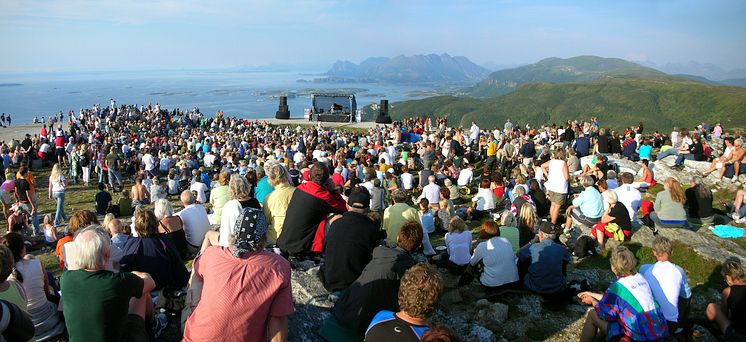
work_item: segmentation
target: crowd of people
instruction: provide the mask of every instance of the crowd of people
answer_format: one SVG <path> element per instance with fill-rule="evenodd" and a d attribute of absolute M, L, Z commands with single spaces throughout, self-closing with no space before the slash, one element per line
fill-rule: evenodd
<path fill-rule="evenodd" d="M 625 247 L 613 247 L 610 268 L 617 278 L 604 293 L 581 292 L 568 283 L 567 270 L 573 259 L 602 253 L 609 240 L 626 242 L 642 224 L 656 230 L 707 226 L 728 217 L 715 214 L 712 192 L 701 179 L 711 172 L 730 178 L 746 172 L 742 133 L 726 136 L 721 126 L 675 129 L 669 134 L 644 132 L 642 123 L 618 133 L 602 127 L 598 119 L 537 127 L 519 126 L 509 121 L 500 128 L 449 127 L 446 119 L 418 117 L 359 131 L 314 126 L 293 128 L 217 114 L 208 118 L 196 109 L 186 111 L 150 106 L 118 105 L 113 99 L 109 106 L 96 105 L 43 124 L 39 133 L 3 143 L 0 197 L 9 224 L 0 249 L 0 307 L 14 323 L 5 331 L 23 340 L 53 340 L 61 335 L 72 341 L 149 340 L 161 333 L 165 322 L 152 300 L 182 289 L 183 340 L 287 341 L 289 316 L 294 312 L 291 284 L 291 267 L 310 263 L 319 266 L 318 277 L 335 305 L 318 334 L 329 341 L 455 341 L 459 338 L 447 327 L 430 322 L 444 288 L 443 273 L 459 276 L 459 287 L 476 282 L 488 296 L 531 293 L 561 304 L 575 299 L 590 306 L 581 339 L 589 342 L 600 332 L 610 339 L 652 341 L 692 331 L 687 317 L 691 293 L 684 270 L 671 262 L 672 241 L 659 235 L 652 246 L 657 262 L 637 268 L 636 256 Z M 739 259 L 727 259 L 722 272 L 728 284 L 721 304 L 708 307 L 707 316 L 725 339 L 736 340 L 744 335 L 744 268 Z M 656 185 L 654 162 L 676 155 L 675 165 L 713 158 L 710 170 L 684 185 L 669 177 L 653 201 L 643 200 L 642 193 Z M 63 274 L 57 282 L 26 249 L 35 234 L 54 251 Z M 95 205 L 66 214 L 65 194 L 71 186 L 96 187 Z M 56 207 L 40 221 L 40 185 L 33 173 L 50 165 L 47 197 Z M 746 191 L 739 191 L 730 209 L 736 222 L 744 222 Z M 622 158 L 639 163 L 640 173 L 620 172 L 612 160 Z M 707 142 L 723 138 L 727 148 L 720 156 L 712 156 Z M 479 227 L 475 241 L 470 225 Z M 442 235 L 444 246 L 432 245 Z M 191 270 L 184 264 L 194 258 Z"/>

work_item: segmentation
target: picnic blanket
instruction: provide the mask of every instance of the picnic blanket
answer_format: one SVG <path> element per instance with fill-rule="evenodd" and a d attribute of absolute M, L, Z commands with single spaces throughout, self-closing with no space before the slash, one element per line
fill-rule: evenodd
<path fill-rule="evenodd" d="M 719 237 L 724 238 L 738 238 L 743 237 L 746 233 L 746 229 L 733 226 L 729 225 L 718 225 L 709 228 L 711 232 Z"/>

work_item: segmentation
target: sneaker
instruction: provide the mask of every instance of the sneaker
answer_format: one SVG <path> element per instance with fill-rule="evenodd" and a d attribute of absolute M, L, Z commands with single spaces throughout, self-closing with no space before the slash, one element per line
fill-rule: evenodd
<path fill-rule="evenodd" d="M 746 217 L 742 218 L 740 218 L 735 220 L 736 223 L 741 224 L 746 223 Z"/>
<path fill-rule="evenodd" d="M 152 328 L 154 336 L 157 339 L 163 331 L 167 326 L 168 324 L 168 320 L 165 314 L 163 313 L 159 313 L 155 315 L 154 315 L 153 319 Z"/>

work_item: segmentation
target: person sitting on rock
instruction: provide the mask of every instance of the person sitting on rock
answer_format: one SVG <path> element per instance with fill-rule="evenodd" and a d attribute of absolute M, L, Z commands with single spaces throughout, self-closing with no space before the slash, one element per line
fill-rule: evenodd
<path fill-rule="evenodd" d="M 379 228 L 367 215 L 369 208 L 371 197 L 366 187 L 355 187 L 350 194 L 347 205 L 348 211 L 332 222 L 325 240 L 325 263 L 320 267 L 319 274 L 326 289 L 333 292 L 343 290 L 356 280 L 371 259 L 374 248 L 378 246 L 383 238 L 382 232 Z"/>
<path fill-rule="evenodd" d="M 587 175 L 580 178 L 580 183 L 585 189 L 572 201 L 572 205 L 567 208 L 566 212 L 567 220 L 565 226 L 566 233 L 572 229 L 574 220 L 586 226 L 591 227 L 600 221 L 604 211 L 603 200 L 600 193 L 594 186 L 594 181 L 592 177 Z"/>
<path fill-rule="evenodd" d="M 631 222 L 638 222 L 637 213 L 642 203 L 642 194 L 633 184 L 634 176 L 628 172 L 624 172 L 618 177 L 621 181 L 621 185 L 614 190 L 617 196 L 618 202 L 622 202 L 628 210 Z"/>
<path fill-rule="evenodd" d="M 708 227 L 714 224 L 715 220 L 715 215 L 712 204 L 713 200 L 713 195 L 711 190 L 703 182 L 703 178 L 695 175 L 692 179 L 690 188 L 686 189 L 685 193 L 689 222 L 692 224 L 699 227 L 703 226 Z"/>
<path fill-rule="evenodd" d="M 408 269 L 417 264 L 411 253 L 421 248 L 423 235 L 421 225 L 415 221 L 410 221 L 403 225 L 399 231 L 397 238 L 397 247 L 378 246 L 374 249 L 371 261 L 366 266 L 361 274 L 347 289 L 343 291 L 332 310 L 332 314 L 327 318 L 319 332 L 321 336 L 330 341 L 359 341 L 363 339 L 366 329 L 375 315 L 382 310 L 399 311 L 397 295 L 401 278 Z"/>
<path fill-rule="evenodd" d="M 437 307 L 440 295 L 443 289 L 442 276 L 436 268 L 428 264 L 418 264 L 408 269 L 402 278 L 398 293 L 399 312 L 394 312 L 386 310 L 378 312 L 371 322 L 366 332 L 365 341 L 370 342 L 409 341 L 418 342 L 429 329 L 429 318 L 434 314 Z"/>
<path fill-rule="evenodd" d="M 689 146 L 687 150 L 680 150 L 674 165 L 672 168 L 676 170 L 683 170 L 684 166 L 684 160 L 693 160 L 700 161 L 704 160 L 704 151 L 702 143 L 698 134 L 694 133 L 691 136 L 692 142 Z"/>
<path fill-rule="evenodd" d="M 737 190 L 733 204 L 734 212 L 729 215 L 734 219 L 736 223 L 742 223 L 746 222 L 746 189 L 741 190 Z"/>
<path fill-rule="evenodd" d="M 743 140 L 741 139 L 734 140 L 734 145 L 733 156 L 730 162 L 725 164 L 720 174 L 720 180 L 724 177 L 730 178 L 737 177 L 742 174 L 746 174 L 746 151 L 743 147 Z"/>
<path fill-rule="evenodd" d="M 638 189 L 646 189 L 654 184 L 654 176 L 652 172 L 649 167 L 649 162 L 646 158 L 640 161 L 641 171 L 640 178 L 636 181 L 632 183 L 632 186 Z"/>
<path fill-rule="evenodd" d="M 310 181 L 302 184 L 296 188 L 290 200 L 282 231 L 277 240 L 277 245 L 284 251 L 295 257 L 302 259 L 314 256 L 322 251 L 325 232 L 324 226 L 327 215 L 331 213 L 340 214 L 346 211 L 346 204 L 341 195 L 334 190 L 333 184 L 329 176 L 328 168 L 325 164 L 316 162 L 311 168 L 309 174 Z"/>
<path fill-rule="evenodd" d="M 471 266 L 475 266 L 478 262 L 483 262 L 484 268 L 479 280 L 482 285 L 491 292 L 496 292 L 506 288 L 515 286 L 519 280 L 518 269 L 516 265 L 516 257 L 511 245 L 510 241 L 500 236 L 500 230 L 496 222 L 491 220 L 488 220 L 483 223 L 479 233 L 479 238 L 484 241 L 479 243 L 475 249 L 470 262 Z"/>
<path fill-rule="evenodd" d="M 723 139 L 725 146 L 722 154 L 718 157 L 713 159 L 711 163 L 709 168 L 703 173 L 703 176 L 707 176 L 711 173 L 717 170 L 721 170 L 720 175 L 721 180 L 724 172 L 724 165 L 728 164 L 732 164 L 733 159 L 734 143 L 734 137 L 727 137 Z"/>
<path fill-rule="evenodd" d="M 658 235 L 655 239 L 652 246 L 653 254 L 658 261 L 654 264 L 648 264 L 640 266 L 640 273 L 644 276 L 650 287 L 655 299 L 658 303 L 668 324 L 670 334 L 678 333 L 684 330 L 688 316 L 690 302 L 692 293 L 687 280 L 686 274 L 682 268 L 670 262 L 669 259 L 672 254 L 672 242 L 668 238 Z"/>
<path fill-rule="evenodd" d="M 201 289 L 190 298 L 199 298 L 198 303 L 191 301 L 187 303 L 193 310 L 185 323 L 183 341 L 206 341 L 225 340 L 248 341 L 286 341 L 288 332 L 288 316 L 294 312 L 291 285 L 291 267 L 288 261 L 273 252 L 265 250 L 268 227 L 263 211 L 259 209 L 247 207 L 242 214 L 242 224 L 234 226 L 229 239 L 229 246 L 209 246 L 195 260 L 191 283 L 203 284 L 194 288 Z"/>
<path fill-rule="evenodd" d="M 523 280 L 522 284 L 528 290 L 535 293 L 543 295 L 546 299 L 556 299 L 560 300 L 565 298 L 567 293 L 566 276 L 566 269 L 567 265 L 570 261 L 570 255 L 564 247 L 554 242 L 556 229 L 551 223 L 545 221 L 540 224 L 538 233 L 539 243 L 532 243 L 520 249 L 518 253 L 518 267 Z"/>
<path fill-rule="evenodd" d="M 655 230 L 662 228 L 680 228 L 685 226 L 687 222 L 686 212 L 683 205 L 686 199 L 682 186 L 676 178 L 669 177 L 664 183 L 664 191 L 657 194 L 654 204 L 654 211 L 649 215 L 655 225 Z"/>
<path fill-rule="evenodd" d="M 707 306 L 706 313 L 706 317 L 711 321 L 715 321 L 727 340 L 730 341 L 743 341 L 746 337 L 746 275 L 742 263 L 738 257 L 729 257 L 722 263 L 721 273 L 728 285 L 722 292 L 722 299 L 720 304 L 715 303 L 711 303 Z"/>
<path fill-rule="evenodd" d="M 593 176 L 597 179 L 600 179 L 606 176 L 606 174 L 610 168 L 607 162 L 607 157 L 601 154 L 596 154 L 593 159 L 596 161 L 589 164 L 583 165 L 583 171 L 579 176 L 584 176 L 588 175 Z"/>
<path fill-rule="evenodd" d="M 604 213 L 599 223 L 593 226 L 591 233 L 592 237 L 596 239 L 599 247 L 598 254 L 605 248 L 605 238 L 611 238 L 618 241 L 623 241 L 630 238 L 631 234 L 631 221 L 629 217 L 627 209 L 623 203 L 618 202 L 617 196 L 614 191 L 605 191 L 602 195 L 605 202 L 609 204 L 609 208 Z"/>
<path fill-rule="evenodd" d="M 620 246 L 611 254 L 611 270 L 618 277 L 603 294 L 587 292 L 581 292 L 578 296 L 583 303 L 593 305 L 593 309 L 588 311 L 580 339 L 581 342 L 588 342 L 593 341 L 599 331 L 606 336 L 607 342 L 622 337 L 635 341 L 655 341 L 662 340 L 668 337 L 669 333 L 665 318 L 662 311 L 654 297 L 649 284 L 641 274 L 634 271 L 637 261 L 633 253 L 625 247 Z"/>

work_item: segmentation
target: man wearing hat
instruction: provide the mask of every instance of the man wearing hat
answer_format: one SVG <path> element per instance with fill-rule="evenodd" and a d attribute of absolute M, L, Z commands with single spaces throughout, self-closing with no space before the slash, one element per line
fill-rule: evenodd
<path fill-rule="evenodd" d="M 367 216 L 371 199 L 370 192 L 364 187 L 358 186 L 353 188 L 348 198 L 346 212 L 332 221 L 325 240 L 324 252 L 325 262 L 321 267 L 319 273 L 324 287 L 331 292 L 344 290 L 359 276 L 372 257 L 372 250 L 380 244 L 384 236 L 378 226 Z"/>
<path fill-rule="evenodd" d="M 570 260 L 569 254 L 564 247 L 554 242 L 557 230 L 554 225 L 546 221 L 540 223 L 538 236 L 539 242 L 529 244 L 518 251 L 519 265 L 519 271 L 522 276 L 522 283 L 527 290 L 540 294 L 546 297 L 562 296 L 565 292 L 566 288 L 566 267 Z"/>

